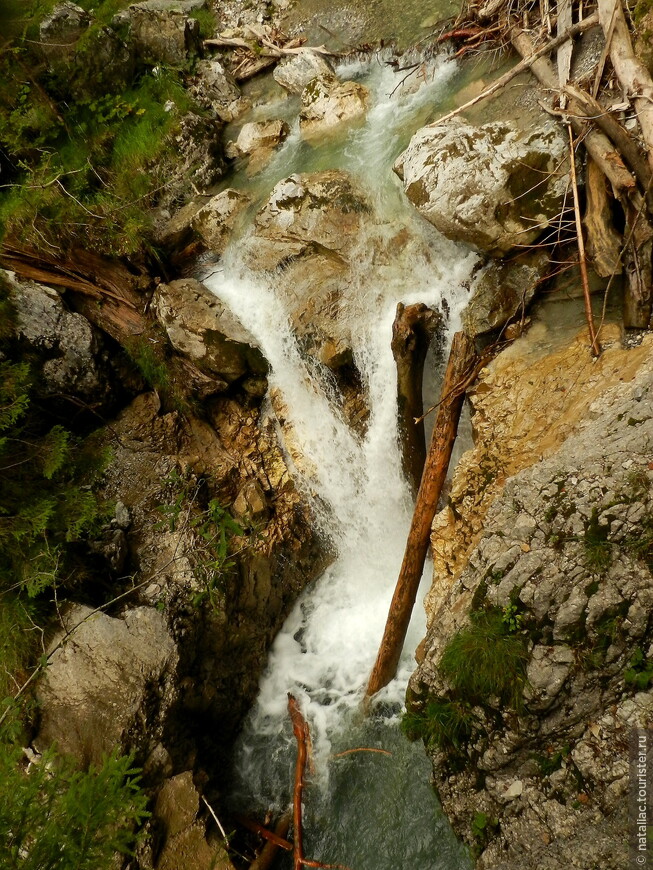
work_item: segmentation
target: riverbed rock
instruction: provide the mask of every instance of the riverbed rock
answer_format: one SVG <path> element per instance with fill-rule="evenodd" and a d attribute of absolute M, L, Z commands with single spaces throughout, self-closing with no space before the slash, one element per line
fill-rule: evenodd
<path fill-rule="evenodd" d="M 142 749 L 154 740 L 175 697 L 174 674 L 178 659 L 176 646 L 168 631 L 164 617 L 155 608 L 139 607 L 128 610 L 121 619 L 94 612 L 86 605 L 74 605 L 63 617 L 64 629 L 53 636 L 49 649 L 53 650 L 64 637 L 64 630 L 71 631 L 77 624 L 82 623 L 53 655 L 37 690 L 41 716 L 39 733 L 34 745 L 41 750 L 54 743 L 59 751 L 76 759 L 81 765 L 98 764 L 117 747 Z M 147 704 L 158 709 L 155 718 L 146 713 Z"/>
<path fill-rule="evenodd" d="M 189 53 L 193 52 L 201 54 L 200 29 L 199 22 L 190 15 L 194 12 L 207 8 L 207 0 L 143 0 L 118 13 L 112 20 L 112 26 L 128 31 L 128 38 L 140 58 L 149 63 L 161 63 L 178 66 L 184 63 Z"/>
<path fill-rule="evenodd" d="M 371 211 L 365 195 L 348 173 L 336 169 L 322 172 L 291 176 L 278 183 L 256 217 L 254 237 L 248 243 L 246 256 L 248 264 L 254 269 L 268 272 L 288 304 L 293 324 L 305 349 L 331 368 L 336 369 L 351 362 L 351 336 L 344 312 L 347 302 L 349 271 L 364 221 Z"/>
<path fill-rule="evenodd" d="M 203 285 L 194 279 L 180 279 L 158 286 L 154 301 L 157 318 L 166 331 L 173 347 L 185 354 L 207 371 L 222 378 L 229 384 L 247 374 L 262 375 L 267 374 L 267 364 L 253 337 L 242 326 L 235 316 Z"/>
<path fill-rule="evenodd" d="M 217 59 L 206 59 L 198 62 L 195 68 L 195 78 L 190 90 L 193 96 L 201 103 L 225 122 L 232 122 L 241 116 L 250 106 L 250 102 L 243 97 L 233 77 Z"/>
<path fill-rule="evenodd" d="M 394 170 L 402 179 L 407 195 L 420 212 L 448 238 L 465 242 L 494 256 L 503 256 L 516 245 L 528 245 L 559 215 L 566 192 L 566 174 L 561 170 L 568 148 L 568 142 L 559 125 L 551 119 L 523 131 L 511 122 L 498 122 L 475 126 L 456 117 L 443 124 L 435 123 L 419 130 L 395 164 Z"/>
<path fill-rule="evenodd" d="M 217 120 L 203 117 L 193 112 L 189 112 L 180 119 L 179 128 L 172 137 L 172 143 L 180 157 L 175 166 L 173 176 L 169 181 L 168 198 L 181 197 L 188 192 L 188 188 L 203 191 L 215 184 L 226 172 L 221 139 L 223 124 Z"/>
<path fill-rule="evenodd" d="M 523 644 L 526 678 L 517 708 L 491 694 L 472 698 L 471 736 L 458 748 L 431 745 L 440 796 L 455 829 L 480 854 L 476 868 L 512 870 L 529 866 L 551 868 L 625 865 L 628 836 L 628 740 L 632 728 L 649 726 L 653 709 L 653 629 L 647 615 L 653 602 L 651 518 L 653 514 L 653 418 L 648 403 L 653 394 L 653 367 L 649 337 L 645 348 L 608 347 L 605 371 L 592 373 L 578 388 L 572 381 L 586 369 L 587 358 L 565 368 L 561 360 L 574 361 L 567 348 L 543 357 L 541 344 L 504 389 L 496 382 L 479 385 L 478 402 L 506 403 L 507 414 L 523 413 L 529 402 L 514 403 L 514 395 L 525 387 L 550 404 L 545 433 L 529 432 L 528 420 L 522 417 L 515 432 L 528 432 L 536 456 L 521 454 L 519 438 L 500 438 L 480 424 L 479 443 L 469 458 L 486 477 L 492 467 L 483 457 L 506 450 L 499 483 L 487 480 L 494 497 L 475 538 L 457 537 L 457 564 L 446 580 L 439 576 L 427 598 L 428 632 L 420 654 L 421 663 L 411 682 L 411 702 L 419 707 L 435 696 L 440 703 L 455 699 L 440 667 L 447 644 L 478 612 L 490 612 L 503 622 L 505 633 Z M 463 528 L 484 498 L 480 490 L 462 506 L 454 479 L 452 497 Z M 567 413 L 576 399 L 561 393 L 549 375 L 554 370 L 564 377 L 565 391 L 577 392 L 584 405 L 572 423 Z M 481 835 L 469 823 L 480 814 L 494 821 Z M 515 782 L 521 782 L 521 792 L 506 798 Z M 454 477 L 465 476 L 470 468 L 465 461 Z M 546 385 L 536 374 L 538 369 L 549 371 Z M 514 346 L 508 354 L 514 363 L 520 352 Z M 523 352 L 532 338 L 520 340 Z"/>
<path fill-rule="evenodd" d="M 290 131 L 288 124 L 280 119 L 269 119 L 269 120 L 246 123 L 242 128 L 236 140 L 228 143 L 225 150 L 227 157 L 234 158 L 246 156 L 250 158 L 248 170 L 252 172 L 260 171 L 269 161 L 275 151 L 286 139 Z"/>
<path fill-rule="evenodd" d="M 530 252 L 511 261 L 491 260 L 475 277 L 470 288 L 471 296 L 462 314 L 463 327 L 470 336 L 477 336 L 499 329 L 515 317 L 524 318 L 537 290 L 539 282 L 546 273 L 549 266 L 549 256 L 544 252 Z"/>
<path fill-rule="evenodd" d="M 49 287 L 29 280 L 19 280 L 14 273 L 0 270 L 0 274 L 8 284 L 12 303 L 16 313 L 16 337 L 30 345 L 43 359 L 42 374 L 46 391 L 53 395 L 74 394 L 85 400 L 95 403 L 107 395 L 108 387 L 106 374 L 101 363 L 103 348 L 101 339 L 85 318 L 67 308 L 59 292 Z"/>
<path fill-rule="evenodd" d="M 208 249 L 215 253 L 223 253 L 226 248 L 238 218 L 250 203 L 251 199 L 248 195 L 234 189 L 230 188 L 211 198 L 207 203 L 194 213 L 190 223 L 193 229 L 202 239 Z"/>
<path fill-rule="evenodd" d="M 312 51 L 307 51 L 284 59 L 274 68 L 273 77 L 278 84 L 291 93 L 300 95 L 313 79 L 333 79 L 334 71 L 332 66 L 327 59 Z"/>
<path fill-rule="evenodd" d="M 307 84 L 301 95 L 302 106 L 299 118 L 301 135 L 309 142 L 316 142 L 336 132 L 346 123 L 350 125 L 364 120 L 369 104 L 369 90 L 364 86 L 355 82 L 341 82 L 335 77 L 314 78 Z"/>

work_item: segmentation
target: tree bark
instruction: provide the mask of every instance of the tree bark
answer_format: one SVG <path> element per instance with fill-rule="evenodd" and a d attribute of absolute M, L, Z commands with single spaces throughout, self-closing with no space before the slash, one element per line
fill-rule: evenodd
<path fill-rule="evenodd" d="M 426 457 L 425 433 L 423 419 L 422 382 L 425 359 L 431 340 L 442 320 L 440 314 L 421 303 L 407 306 L 399 302 L 393 327 L 391 346 L 397 369 L 398 414 L 401 440 L 403 468 L 415 495 L 419 487 Z"/>
<path fill-rule="evenodd" d="M 588 157 L 586 169 L 586 202 L 584 224 L 587 231 L 589 252 L 594 270 L 600 277 L 608 277 L 622 272 L 621 254 L 620 253 L 624 238 L 614 229 L 612 212 L 606 187 L 605 177 L 592 159 Z"/>
<path fill-rule="evenodd" d="M 475 360 L 473 341 L 461 331 L 454 336 L 441 393 L 441 399 L 424 470 L 402 564 L 378 654 L 366 691 L 366 698 L 370 698 L 391 681 L 395 676 L 419 585 L 430 540 L 430 532 L 438 501 L 445 480 L 464 399 L 464 380 Z"/>

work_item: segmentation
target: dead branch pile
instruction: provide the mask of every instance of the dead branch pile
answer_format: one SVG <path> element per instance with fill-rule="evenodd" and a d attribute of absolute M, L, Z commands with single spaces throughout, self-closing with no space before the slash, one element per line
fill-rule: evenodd
<path fill-rule="evenodd" d="M 633 47 L 628 9 L 618 0 L 598 0 L 598 9 L 579 0 L 540 0 L 536 3 L 519 0 L 472 0 L 462 15 L 436 41 L 454 40 L 457 55 L 490 48 L 513 49 L 522 57 L 516 66 L 471 100 L 439 120 L 446 120 L 495 94 L 528 68 L 550 96 L 540 104 L 569 128 L 575 165 L 580 167 L 577 181 L 570 176 L 569 186 L 574 195 L 574 218 L 566 224 L 575 227 L 578 252 L 575 262 L 580 266 L 593 353 L 601 352 L 589 305 L 588 268 L 611 283 L 616 275 L 624 275 L 624 325 L 629 328 L 652 328 L 653 291 L 653 79 Z M 574 37 L 591 30 L 603 37 L 603 50 L 591 71 L 584 70 L 582 79 L 573 80 Z"/>

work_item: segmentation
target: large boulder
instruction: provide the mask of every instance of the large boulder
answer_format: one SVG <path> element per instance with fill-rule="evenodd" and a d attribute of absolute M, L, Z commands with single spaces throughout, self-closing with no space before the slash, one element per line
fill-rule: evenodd
<path fill-rule="evenodd" d="M 157 318 L 164 328 L 173 347 L 190 358 L 208 371 L 231 383 L 248 374 L 258 376 L 267 374 L 268 366 L 254 339 L 227 308 L 201 283 L 193 279 L 180 279 L 158 286 L 154 301 Z"/>
<path fill-rule="evenodd" d="M 207 7 L 207 0 L 145 0 L 135 3 L 113 17 L 112 24 L 116 27 L 128 30 L 128 37 L 138 56 L 148 62 L 163 63 L 175 66 L 183 64 L 190 52 L 200 53 L 201 47 L 199 21 L 191 17 L 192 13 Z"/>
<path fill-rule="evenodd" d="M 299 118 L 301 135 L 308 141 L 317 141 L 341 129 L 342 125 L 363 121 L 369 105 L 369 90 L 364 86 L 353 81 L 341 82 L 334 76 L 312 79 L 304 89 L 301 96 L 302 106 Z"/>
<path fill-rule="evenodd" d="M 487 264 L 475 277 L 471 287 L 471 295 L 466 307 L 462 314 L 462 323 L 465 330 L 472 337 L 499 329 L 516 316 L 523 317 L 535 295 L 538 284 L 549 266 L 549 258 L 545 251 L 538 251 L 521 256 L 518 260 L 508 262 L 500 260 L 494 260 Z"/>
<path fill-rule="evenodd" d="M 191 222 L 192 229 L 200 236 L 205 244 L 212 252 L 222 254 L 226 248 L 239 217 L 251 202 L 251 198 L 246 194 L 232 188 L 228 188 L 210 199 L 207 203 L 194 213 Z"/>
<path fill-rule="evenodd" d="M 95 402 L 106 395 L 108 388 L 106 378 L 98 361 L 102 348 L 99 336 L 84 317 L 67 309 L 60 294 L 56 290 L 29 280 L 20 281 L 12 272 L 4 271 L 0 274 L 8 284 L 12 303 L 16 313 L 16 337 L 30 345 L 44 360 L 42 367 L 43 385 L 47 392 L 57 395 L 72 393 L 86 400 Z"/>
<path fill-rule="evenodd" d="M 39 44 L 42 52 L 50 64 L 67 63 L 74 56 L 76 44 L 82 35 L 88 28 L 92 20 L 91 15 L 82 8 L 69 0 L 65 0 L 54 7 L 51 13 L 42 20 L 39 26 Z"/>
<path fill-rule="evenodd" d="M 227 144 L 225 151 L 226 155 L 231 158 L 244 157 L 250 157 L 250 171 L 258 171 L 266 165 L 274 152 L 286 139 L 291 129 L 285 121 L 278 119 L 267 120 L 247 123 L 242 127 L 236 140 Z"/>
<path fill-rule="evenodd" d="M 364 219 L 372 212 L 364 194 L 347 173 L 338 169 L 303 175 L 296 174 L 278 183 L 256 218 L 253 237 L 248 244 L 246 259 L 251 268 L 268 272 L 287 302 L 294 327 L 306 350 L 334 370 L 351 361 L 351 336 L 345 311 L 350 285 L 350 264 L 359 241 Z"/>
<path fill-rule="evenodd" d="M 493 255 L 501 256 L 517 245 L 528 245 L 558 216 L 563 206 L 567 183 L 563 167 L 568 150 L 568 141 L 559 125 L 550 119 L 529 130 L 520 130 L 515 124 L 504 122 L 474 126 L 456 117 L 447 123 L 430 125 L 417 131 L 393 168 L 402 179 L 408 197 L 423 215 L 448 238 L 464 242 Z"/>
<path fill-rule="evenodd" d="M 54 743 L 60 752 L 77 760 L 81 765 L 98 764 L 117 747 L 146 749 L 160 732 L 165 714 L 175 700 L 174 673 L 178 659 L 176 645 L 169 634 L 164 617 L 154 608 L 140 607 L 127 611 L 123 618 L 114 618 L 83 605 L 75 605 L 63 616 L 63 629 L 53 637 L 50 647 L 51 659 L 37 690 L 41 716 L 40 729 L 34 745 L 41 750 Z"/>
<path fill-rule="evenodd" d="M 296 94 L 301 94 L 310 82 L 316 79 L 332 79 L 334 75 L 333 67 L 326 59 L 310 50 L 284 59 L 276 66 L 272 76 L 278 84 L 291 93 Z"/>

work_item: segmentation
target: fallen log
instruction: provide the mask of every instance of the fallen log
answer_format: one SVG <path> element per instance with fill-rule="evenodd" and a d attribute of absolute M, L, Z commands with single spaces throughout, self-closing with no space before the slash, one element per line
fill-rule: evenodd
<path fill-rule="evenodd" d="M 464 398 L 465 390 L 460 388 L 476 358 L 473 341 L 461 331 L 454 336 L 441 392 L 442 399 L 439 405 L 428 454 L 420 486 L 403 560 L 377 657 L 366 691 L 366 699 L 370 698 L 391 681 L 395 676 L 418 589 L 429 545 L 431 527 L 448 468 Z"/>
<path fill-rule="evenodd" d="M 240 814 L 236 814 L 233 819 L 243 827 L 252 832 L 257 834 L 268 841 L 274 844 L 277 848 L 281 848 L 287 851 L 292 851 L 293 847 L 292 843 L 286 839 L 285 834 L 281 834 L 271 831 L 266 827 L 247 817 Z M 290 823 L 290 818 L 288 818 L 288 828 Z M 283 815 L 282 819 L 286 818 Z"/>
<path fill-rule="evenodd" d="M 607 40 L 609 32 L 611 34 L 609 54 L 616 75 L 627 94 L 633 101 L 644 142 L 646 146 L 649 166 L 653 169 L 653 81 L 645 66 L 634 54 L 629 29 L 620 0 L 598 0 L 598 9 L 599 19 Z"/>
<path fill-rule="evenodd" d="M 398 303 L 393 328 L 391 346 L 397 370 L 397 389 L 399 426 L 401 441 L 403 468 L 415 495 L 419 487 L 426 457 L 426 450 L 424 424 L 421 418 L 423 412 L 422 389 L 423 370 L 427 352 L 434 334 L 442 319 L 439 314 L 422 303 L 407 306 Z"/>
<path fill-rule="evenodd" d="M 579 265 L 582 285 L 586 319 L 588 326 L 589 337 L 593 356 L 598 357 L 601 353 L 601 347 L 596 333 L 593 316 L 585 250 L 579 201 L 576 171 L 576 164 L 574 142 L 572 127 L 568 124 L 570 155 L 570 170 L 578 248 L 579 252 Z"/>
<path fill-rule="evenodd" d="M 304 782 L 304 774 L 307 758 L 307 747 L 309 738 L 308 725 L 302 713 L 294 696 L 288 692 L 288 707 L 293 729 L 293 733 L 297 742 L 297 755 L 294 778 L 293 801 L 293 870 L 301 870 L 304 858 L 303 847 L 302 806 L 302 797 Z"/>
<path fill-rule="evenodd" d="M 570 99 L 566 110 L 575 135 L 583 137 L 583 144 L 612 185 L 616 196 L 620 196 L 636 189 L 637 183 L 635 178 L 626 167 L 620 155 L 605 134 L 589 127 L 586 121 L 579 118 L 583 116 L 582 108 L 576 104 L 574 100 Z M 553 66 L 549 60 L 541 56 L 531 63 L 531 70 L 538 80 L 548 89 L 558 93 L 558 76 Z M 516 50 L 525 58 L 533 57 L 534 45 L 530 36 L 524 31 L 514 28 L 511 34 L 511 41 Z"/>

